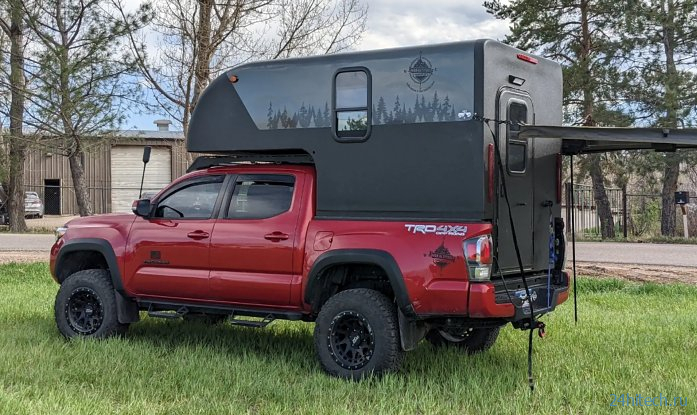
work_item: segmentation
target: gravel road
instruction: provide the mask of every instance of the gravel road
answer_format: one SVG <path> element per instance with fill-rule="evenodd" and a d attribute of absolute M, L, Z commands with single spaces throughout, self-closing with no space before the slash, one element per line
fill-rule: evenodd
<path fill-rule="evenodd" d="M 697 245 L 683 244 L 624 243 L 597 242 L 578 242 L 576 256 L 577 261 L 611 264 L 656 265 L 687 267 L 697 267 Z M 569 246 L 568 251 L 569 264 L 571 257 L 571 250 Z"/>

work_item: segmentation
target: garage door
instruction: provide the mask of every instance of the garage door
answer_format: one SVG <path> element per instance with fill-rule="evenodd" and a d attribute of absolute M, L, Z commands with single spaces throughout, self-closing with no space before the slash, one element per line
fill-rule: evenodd
<path fill-rule="evenodd" d="M 143 146 L 113 146 L 111 154 L 111 179 L 112 190 L 111 194 L 112 212 L 131 212 L 131 207 L 134 200 L 138 199 L 143 165 L 142 160 Z M 150 160 L 146 168 L 143 188 L 143 192 L 156 192 L 171 182 L 171 150 L 167 147 L 153 147 Z"/>

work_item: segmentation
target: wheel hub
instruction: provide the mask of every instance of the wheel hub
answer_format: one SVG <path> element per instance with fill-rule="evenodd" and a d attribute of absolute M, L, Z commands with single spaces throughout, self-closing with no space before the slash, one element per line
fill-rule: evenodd
<path fill-rule="evenodd" d="M 375 346 L 375 341 L 372 328 L 366 318 L 357 312 L 349 311 L 345 311 L 338 314 L 332 321 L 329 328 L 329 334 L 327 340 L 327 347 L 334 361 L 340 366 L 345 369 L 354 370 L 364 367 L 372 358 Z"/>
<path fill-rule="evenodd" d="M 78 334 L 85 335 L 89 335 L 95 333 L 101 326 L 103 322 L 103 305 L 97 293 L 92 289 L 85 287 L 81 287 L 74 290 L 70 295 L 66 303 L 65 310 L 66 319 L 71 329 Z"/>

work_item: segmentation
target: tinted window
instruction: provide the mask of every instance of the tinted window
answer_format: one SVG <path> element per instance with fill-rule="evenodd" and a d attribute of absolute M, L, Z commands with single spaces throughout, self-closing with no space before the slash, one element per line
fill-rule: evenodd
<path fill-rule="evenodd" d="M 368 133 L 369 119 L 369 85 L 370 79 L 366 70 L 351 70 L 337 73 L 334 84 L 335 89 L 334 116 L 335 133 L 337 138 L 362 138 L 367 137 Z"/>
<path fill-rule="evenodd" d="M 337 132 L 340 137 L 361 137 L 365 135 L 367 128 L 367 111 L 337 111 Z"/>
<path fill-rule="evenodd" d="M 510 129 L 511 133 L 517 134 L 520 129 L 520 124 L 527 124 L 527 108 L 524 104 L 516 102 L 512 102 L 509 109 L 509 119 L 511 122 Z"/>
<path fill-rule="evenodd" d="M 514 172 L 524 172 L 526 168 L 526 151 L 527 147 L 525 144 L 515 143 L 511 142 L 513 143 L 509 143 L 508 150 L 508 165 L 509 171 Z"/>
<path fill-rule="evenodd" d="M 185 186 L 168 195 L 158 202 L 157 209 L 155 215 L 156 217 L 176 219 L 207 219 L 211 217 L 215 206 L 216 200 L 221 189 L 224 177 L 222 176 L 213 176 L 205 180 L 194 179 L 191 184 Z"/>
<path fill-rule="evenodd" d="M 509 104 L 508 112 L 507 139 L 507 164 L 509 172 L 514 173 L 524 173 L 526 170 L 527 154 L 527 139 L 519 139 L 520 126 L 528 123 L 528 110 L 526 104 L 514 101 Z"/>
<path fill-rule="evenodd" d="M 235 183 L 234 190 L 226 216 L 226 218 L 233 219 L 259 219 L 273 217 L 289 210 L 291 204 L 294 186 L 293 182 L 284 182 L 257 180 L 240 180 Z"/>
<path fill-rule="evenodd" d="M 367 107 L 367 99 L 368 95 L 367 82 L 367 76 L 366 72 L 360 71 L 353 71 L 349 72 L 341 72 L 336 75 L 336 109 L 347 108 L 352 108 Z"/>

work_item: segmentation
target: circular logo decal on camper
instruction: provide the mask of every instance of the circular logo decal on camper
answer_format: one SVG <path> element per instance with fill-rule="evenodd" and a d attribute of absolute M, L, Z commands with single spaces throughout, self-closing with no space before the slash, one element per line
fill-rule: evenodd
<path fill-rule="evenodd" d="M 429 60 L 420 53 L 419 57 L 415 58 L 411 63 L 408 69 L 403 72 L 408 74 L 415 85 L 407 84 L 410 89 L 416 92 L 422 92 L 426 91 L 432 87 L 435 81 L 428 82 L 436 69 Z"/>

